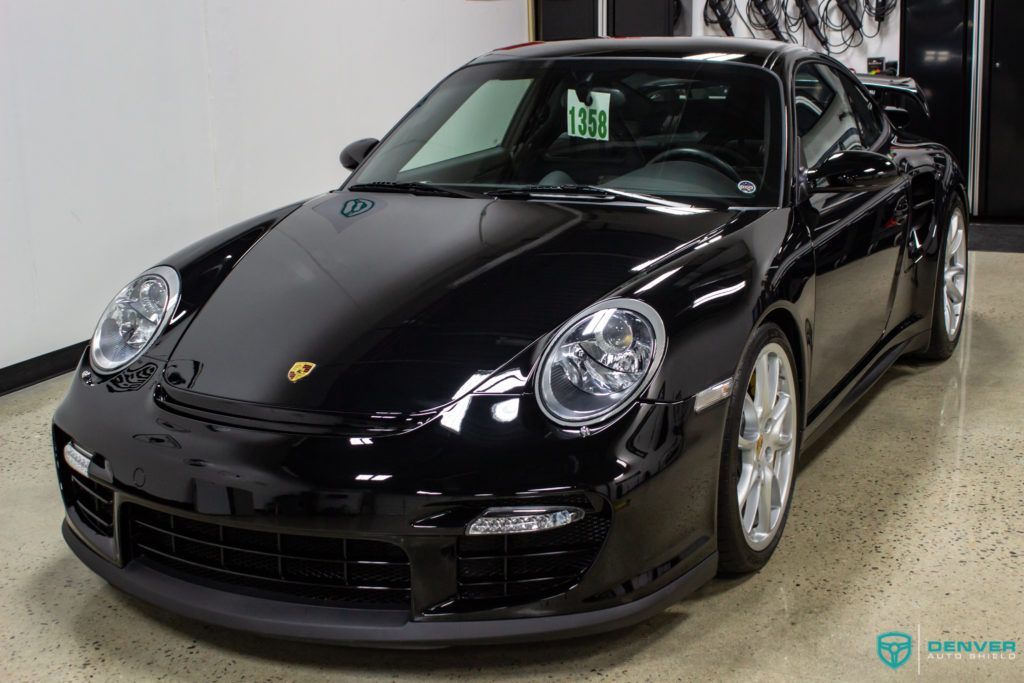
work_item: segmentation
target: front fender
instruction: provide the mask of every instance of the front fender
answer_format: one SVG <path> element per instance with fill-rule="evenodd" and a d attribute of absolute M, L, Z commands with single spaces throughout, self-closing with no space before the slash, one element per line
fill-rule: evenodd
<path fill-rule="evenodd" d="M 731 231 L 728 227 L 701 247 L 662 268 L 662 273 L 627 294 L 645 300 L 660 312 L 665 322 L 669 343 L 665 361 L 645 395 L 647 401 L 681 402 L 712 385 L 732 377 L 744 348 L 757 327 L 766 321 L 778 322 L 790 337 L 802 376 L 806 378 L 809 355 L 804 331 L 809 330 L 813 317 L 813 251 L 808 237 L 789 208 L 767 212 L 758 219 Z"/>

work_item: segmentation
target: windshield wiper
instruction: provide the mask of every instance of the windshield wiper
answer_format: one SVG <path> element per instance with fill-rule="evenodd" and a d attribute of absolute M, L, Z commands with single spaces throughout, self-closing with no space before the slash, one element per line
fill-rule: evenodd
<path fill-rule="evenodd" d="M 561 185 L 533 185 L 490 191 L 485 193 L 496 198 L 534 198 L 549 197 L 583 199 L 591 199 L 603 201 L 630 201 L 640 203 L 675 204 L 664 199 L 640 193 L 630 192 L 592 185 L 563 184 Z"/>
<path fill-rule="evenodd" d="M 587 185 L 562 184 L 564 185 L 530 185 L 489 191 L 485 193 L 496 198 L 514 198 L 546 196 L 555 196 L 559 197 L 574 196 L 611 200 L 615 199 L 615 195 L 603 188 Z"/>
<path fill-rule="evenodd" d="M 344 188 L 351 191 L 372 192 L 383 192 L 402 193 L 426 196 L 440 196 L 460 198 L 477 198 L 481 195 L 457 190 L 447 187 L 419 182 L 374 181 L 370 182 L 360 183 Z"/>
<path fill-rule="evenodd" d="M 484 193 L 488 196 L 501 199 L 532 198 L 568 198 L 580 200 L 609 201 L 622 201 L 675 206 L 676 202 L 645 194 L 592 185 L 574 184 L 560 185 L 531 185 L 493 190 Z M 441 196 L 463 198 L 478 198 L 484 195 L 455 189 L 451 187 L 421 182 L 373 181 L 353 185 L 346 188 L 351 191 L 404 193 L 427 196 Z"/>

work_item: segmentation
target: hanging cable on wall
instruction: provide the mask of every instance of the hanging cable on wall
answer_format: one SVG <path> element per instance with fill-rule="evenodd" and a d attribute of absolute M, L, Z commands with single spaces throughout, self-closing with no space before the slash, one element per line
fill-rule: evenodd
<path fill-rule="evenodd" d="M 717 23 L 724 33 L 728 36 L 736 36 L 732 24 L 732 18 L 735 14 L 736 9 L 734 0 L 707 0 L 704 7 L 703 16 L 705 25 L 711 25 Z M 709 17 L 709 9 L 713 16 Z"/>
<path fill-rule="evenodd" d="M 886 20 L 896 9 L 898 0 L 866 0 L 865 13 L 877 23 L 875 33 L 868 35 L 865 30 L 865 38 L 873 38 L 879 35 Z"/>
<path fill-rule="evenodd" d="M 710 26 L 716 25 L 728 36 L 736 36 L 735 20 L 739 21 L 753 37 L 757 37 L 759 32 L 771 34 L 775 39 L 807 45 L 807 32 L 811 33 L 828 54 L 841 54 L 864 44 L 865 39 L 876 38 L 881 32 L 884 24 L 896 11 L 899 0 L 745 0 L 745 7 L 737 8 L 737 0 L 706 0 L 703 12 L 704 24 Z M 868 29 L 868 19 L 875 24 L 873 33 Z"/>
<path fill-rule="evenodd" d="M 794 40 L 800 44 L 804 44 L 806 37 L 806 32 L 803 26 L 802 18 L 799 14 L 795 15 L 790 14 L 788 0 L 784 0 L 782 8 L 782 12 L 786 27 L 787 32 Z M 801 32 L 801 38 L 797 40 L 797 31 Z"/>
<path fill-rule="evenodd" d="M 785 0 L 748 0 L 746 8 L 747 20 L 750 26 L 761 31 L 770 32 L 776 40 L 787 42 L 795 42 L 793 36 L 789 35 L 788 26 L 783 26 L 778 19 L 786 16 L 786 5 Z"/>
<path fill-rule="evenodd" d="M 855 31 L 862 31 L 863 25 L 863 7 L 860 0 L 834 0 L 839 9 L 845 17 L 847 22 L 852 26 Z"/>
<path fill-rule="evenodd" d="M 852 48 L 859 47 L 864 41 L 863 25 L 864 7 L 861 0 L 821 0 L 818 10 L 819 15 L 827 34 L 838 36 L 838 41 L 828 40 L 828 51 L 833 54 L 841 54 Z"/>
<path fill-rule="evenodd" d="M 738 20 L 752 36 L 757 37 L 759 31 L 769 33 L 777 40 L 804 44 L 807 41 L 799 38 L 798 31 L 809 30 L 827 51 L 829 44 L 813 4 L 819 0 L 793 0 L 797 7 L 797 14 L 790 13 L 790 0 L 746 0 L 745 11 L 738 10 L 735 0 L 706 0 L 703 13 L 704 24 L 708 26 L 716 25 L 728 36 L 735 36 L 734 20 Z"/>
<path fill-rule="evenodd" d="M 829 43 L 827 38 L 822 30 L 821 22 L 812 3 L 814 0 L 794 0 L 799 13 L 796 17 L 791 17 L 787 10 L 787 18 L 789 25 L 790 32 L 792 33 L 801 26 L 810 31 L 826 51 L 829 52 Z"/>
<path fill-rule="evenodd" d="M 738 19 L 752 36 L 756 35 L 752 28 L 744 19 L 742 14 L 737 11 L 735 0 L 706 0 L 703 15 L 704 23 L 709 26 L 716 24 L 729 36 L 735 36 L 732 20 L 734 18 Z"/>

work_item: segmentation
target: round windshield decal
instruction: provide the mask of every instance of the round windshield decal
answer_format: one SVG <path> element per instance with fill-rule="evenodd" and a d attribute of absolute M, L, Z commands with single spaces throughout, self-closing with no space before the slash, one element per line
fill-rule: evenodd
<path fill-rule="evenodd" d="M 756 186 L 753 182 L 746 180 L 738 182 L 737 187 L 739 191 L 745 194 L 752 194 L 756 192 Z"/>

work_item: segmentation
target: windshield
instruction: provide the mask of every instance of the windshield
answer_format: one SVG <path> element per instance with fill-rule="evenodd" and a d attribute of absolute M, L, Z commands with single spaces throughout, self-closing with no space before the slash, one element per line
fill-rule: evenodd
<path fill-rule="evenodd" d="M 694 203 L 704 200 L 715 205 L 778 205 L 780 193 L 782 110 L 779 80 L 764 69 L 745 65 L 689 59 L 588 59 L 514 60 L 469 65 L 451 75 L 423 100 L 354 174 L 351 183 L 422 183 L 479 192 L 542 186 L 591 185 Z"/>

